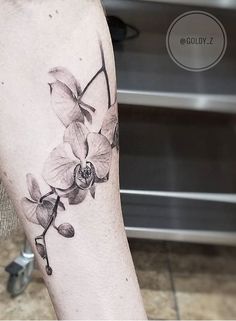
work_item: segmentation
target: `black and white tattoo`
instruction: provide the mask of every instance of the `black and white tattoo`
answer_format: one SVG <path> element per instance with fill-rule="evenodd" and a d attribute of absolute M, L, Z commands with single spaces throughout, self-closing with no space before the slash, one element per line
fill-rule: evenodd
<path fill-rule="evenodd" d="M 35 237 L 35 245 L 39 254 L 46 262 L 45 268 L 48 275 L 52 275 L 52 269 L 50 265 L 46 242 L 46 235 L 50 227 L 53 227 L 62 237 L 71 238 L 75 235 L 74 227 L 69 223 L 64 223 L 57 226 L 55 221 L 59 211 L 65 211 L 65 206 L 61 199 L 66 200 L 69 205 L 81 204 L 89 193 L 95 199 L 96 185 L 105 182 L 109 179 L 109 173 L 113 148 L 119 149 L 118 124 L 116 97 L 114 102 L 111 101 L 111 94 L 108 74 L 106 67 L 103 48 L 100 43 L 101 59 L 101 67 L 94 75 L 83 90 L 77 80 L 66 68 L 60 67 L 53 68 L 49 72 L 53 77 L 55 81 L 49 84 L 53 110 L 65 127 L 63 142 L 52 150 L 43 167 L 43 171 L 42 175 L 49 188 L 49 193 L 42 195 L 39 185 L 35 178 L 30 173 L 26 175 L 28 189 L 30 197 L 23 197 L 22 204 L 26 218 L 32 223 L 41 225 L 44 229 L 41 235 Z M 98 132 L 92 132 L 86 127 L 86 123 L 93 124 L 93 115 L 97 112 L 94 106 L 89 105 L 84 98 L 86 92 L 100 74 L 104 74 L 106 87 L 108 105 L 107 106 L 107 111 L 102 124 Z"/>

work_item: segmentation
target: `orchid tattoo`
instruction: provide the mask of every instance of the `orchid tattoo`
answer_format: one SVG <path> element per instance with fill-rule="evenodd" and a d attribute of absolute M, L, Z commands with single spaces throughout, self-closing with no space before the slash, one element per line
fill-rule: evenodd
<path fill-rule="evenodd" d="M 81 204 L 88 195 L 95 199 L 96 185 L 108 181 L 112 155 L 112 148 L 119 149 L 117 106 L 116 101 L 112 102 L 109 80 L 105 62 L 103 49 L 100 42 L 101 60 L 102 64 L 101 68 L 97 71 L 87 85 L 82 89 L 78 81 L 66 68 L 60 67 L 56 67 L 50 70 L 49 73 L 55 81 L 49 84 L 52 108 L 59 119 L 65 127 L 63 139 L 60 145 L 55 147 L 48 156 L 43 167 L 42 176 L 49 188 L 49 192 L 43 195 L 41 191 L 38 183 L 32 174 L 28 173 L 26 179 L 29 193 L 29 197 L 24 197 L 21 202 L 27 220 L 32 223 L 40 225 L 43 229 L 42 233 L 35 238 L 35 243 L 36 249 L 40 256 L 46 261 L 45 270 L 48 275 L 52 275 L 52 268 L 49 262 L 49 256 L 47 250 L 46 234 L 51 227 L 55 229 L 60 235 L 66 238 L 72 238 L 75 234 L 74 228 L 70 223 L 66 222 L 57 226 L 56 219 L 58 212 L 63 212 L 67 209 L 61 199 L 71 205 Z M 93 123 L 93 117 L 97 111 L 95 107 L 86 102 L 86 92 L 94 83 L 96 78 L 102 74 L 105 76 L 105 83 L 107 95 L 107 111 L 99 130 L 96 132 L 92 132 L 88 129 L 88 125 Z"/>

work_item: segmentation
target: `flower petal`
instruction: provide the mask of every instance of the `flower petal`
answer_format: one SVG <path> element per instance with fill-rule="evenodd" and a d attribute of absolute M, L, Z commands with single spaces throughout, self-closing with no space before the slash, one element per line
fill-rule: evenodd
<path fill-rule="evenodd" d="M 95 199 L 96 186 L 94 183 L 90 188 L 90 192 L 91 196 Z"/>
<path fill-rule="evenodd" d="M 21 200 L 21 204 L 25 215 L 28 221 L 35 224 L 39 224 L 39 223 L 36 216 L 37 203 L 32 201 L 27 198 L 24 198 Z"/>
<path fill-rule="evenodd" d="M 111 146 L 109 142 L 106 137 L 100 134 L 95 133 L 91 133 L 87 135 L 88 150 L 88 154 L 86 160 L 91 162 L 94 166 L 96 174 L 98 178 L 102 178 L 106 176 L 108 173 L 110 168 L 111 158 Z"/>
<path fill-rule="evenodd" d="M 67 127 L 72 122 L 77 120 L 82 121 L 84 120 L 84 117 L 81 111 L 80 107 L 77 102 L 77 98 L 75 97 L 74 97 L 73 93 L 69 87 L 63 83 L 57 80 L 56 82 L 50 84 L 51 97 L 52 101 L 52 106 L 56 114 L 63 124 Z"/>
<path fill-rule="evenodd" d="M 84 116 L 91 125 L 92 122 L 92 117 L 90 113 L 90 112 L 85 109 L 81 107 L 81 110 Z"/>
<path fill-rule="evenodd" d="M 89 124 L 92 124 L 92 120 L 93 120 L 92 114 L 95 113 L 96 109 L 92 106 L 89 105 L 85 103 L 81 100 L 80 99 L 78 103 L 80 107 L 85 119 L 87 120 Z"/>
<path fill-rule="evenodd" d="M 101 178 L 96 177 L 95 182 L 96 183 L 106 183 L 109 179 L 109 172 L 105 177 Z"/>
<path fill-rule="evenodd" d="M 64 206 L 63 202 L 59 201 L 58 206 L 58 210 L 63 211 L 65 211 L 65 204 Z M 52 197 L 48 197 L 47 200 L 48 201 L 54 204 L 55 204 L 56 200 L 56 199 Z"/>
<path fill-rule="evenodd" d="M 71 90 L 75 97 L 79 97 L 77 96 L 81 94 L 81 89 L 79 84 L 75 77 L 65 68 L 61 67 L 55 67 L 49 71 L 49 75 L 50 74 L 57 80 L 58 80 L 64 84 Z"/>
<path fill-rule="evenodd" d="M 29 174 L 26 175 L 27 184 L 29 192 L 30 195 L 33 200 L 37 202 L 41 197 L 42 195 L 38 184 L 36 180 L 33 175 L 29 173 Z"/>
<path fill-rule="evenodd" d="M 60 189 L 58 188 L 55 190 L 57 195 L 61 197 L 62 198 L 67 198 L 67 195 L 76 188 L 77 188 L 77 186 L 74 181 L 73 185 L 72 185 L 67 189 Z"/>
<path fill-rule="evenodd" d="M 103 134 L 109 141 L 111 145 L 114 141 L 114 136 L 116 127 L 118 123 L 117 109 L 117 105 L 113 105 L 111 108 L 109 108 L 104 118 L 101 130 L 101 134 Z"/>
<path fill-rule="evenodd" d="M 76 157 L 78 157 L 83 163 L 87 154 L 87 146 L 86 139 L 88 134 L 88 130 L 85 125 L 79 122 L 72 122 L 65 131 L 64 138 L 64 142 L 66 142 L 70 144 L 73 151 Z"/>
<path fill-rule="evenodd" d="M 92 123 L 87 122 L 86 124 L 89 130 L 93 132 L 97 132 L 101 129 L 102 123 L 108 109 L 108 96 L 106 80 L 105 74 L 101 69 L 95 78 L 93 77 L 89 82 L 85 90 L 83 90 L 83 93 L 80 97 L 79 102 L 82 108 L 86 108 L 86 106 L 90 106 L 97 111 L 91 114 L 92 118 Z"/>
<path fill-rule="evenodd" d="M 45 180 L 50 186 L 61 189 L 65 189 L 70 188 L 74 181 L 74 170 L 79 161 L 73 154 L 71 148 L 69 144 L 61 144 L 52 151 L 45 163 L 43 171 L 43 176 Z"/>
<path fill-rule="evenodd" d="M 37 251 L 42 258 L 45 259 L 46 257 L 46 250 L 44 245 L 40 243 L 36 243 L 36 246 L 35 244 Z"/>
<path fill-rule="evenodd" d="M 89 109 L 90 111 L 94 113 L 96 110 L 94 107 L 89 105 L 85 103 L 80 99 L 79 102 L 80 107 L 83 108 Z"/>
<path fill-rule="evenodd" d="M 81 203 L 85 198 L 87 194 L 87 190 L 84 190 L 77 188 L 75 189 L 67 195 L 69 204 L 73 205 Z"/>
<path fill-rule="evenodd" d="M 36 213 L 37 219 L 39 223 L 42 227 L 46 228 L 49 222 L 52 215 L 54 204 L 48 201 L 43 201 L 43 203 L 42 204 L 38 204 L 36 211 Z"/>
<path fill-rule="evenodd" d="M 119 125 L 118 122 L 115 128 L 114 138 L 112 146 L 113 147 L 111 148 L 116 147 L 117 151 L 119 151 Z"/>

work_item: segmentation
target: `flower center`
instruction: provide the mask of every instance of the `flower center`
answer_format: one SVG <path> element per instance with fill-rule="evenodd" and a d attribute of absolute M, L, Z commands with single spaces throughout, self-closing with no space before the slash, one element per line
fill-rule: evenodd
<path fill-rule="evenodd" d="M 91 187 L 91 186 L 94 182 L 95 177 L 95 173 L 93 165 L 89 162 L 86 162 L 86 166 L 84 167 L 82 167 L 80 163 L 75 169 L 75 182 L 79 188 L 83 189 L 87 189 Z"/>
<path fill-rule="evenodd" d="M 92 172 L 91 168 L 87 165 L 86 166 L 83 170 L 80 166 L 79 173 L 80 174 L 82 178 L 87 179 L 91 176 Z"/>

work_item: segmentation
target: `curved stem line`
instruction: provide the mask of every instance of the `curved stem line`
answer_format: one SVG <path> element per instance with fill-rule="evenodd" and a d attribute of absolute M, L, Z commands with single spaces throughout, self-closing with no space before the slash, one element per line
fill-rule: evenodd
<path fill-rule="evenodd" d="M 103 67 L 101 67 L 92 78 L 87 84 L 83 90 L 80 96 L 80 97 L 79 101 L 81 101 L 83 96 L 91 84 L 102 71 L 103 73 Z"/>
<path fill-rule="evenodd" d="M 53 190 L 49 192 L 42 196 L 39 201 L 40 203 L 47 197 L 55 193 L 54 192 Z"/>
<path fill-rule="evenodd" d="M 91 79 L 87 84 L 83 90 L 80 96 L 79 101 L 80 103 L 81 101 L 84 105 L 86 104 L 82 102 L 82 98 L 85 93 L 88 89 L 91 84 L 101 72 L 104 72 L 105 79 L 107 88 L 108 100 L 108 110 L 111 106 L 111 93 L 110 88 L 109 79 L 107 71 L 105 62 L 105 58 L 103 49 L 101 41 L 99 41 L 100 53 L 101 51 L 102 66 Z"/>
<path fill-rule="evenodd" d="M 111 96 L 109 80 L 108 74 L 106 69 L 105 58 L 103 49 L 101 41 L 99 39 L 99 45 L 101 54 L 102 62 L 102 67 L 105 77 L 107 89 L 108 97 L 108 110 L 111 106 Z"/>
<path fill-rule="evenodd" d="M 52 215 L 51 215 L 47 225 L 44 230 L 42 234 L 39 236 L 35 238 L 35 242 L 37 245 L 37 240 L 39 240 L 39 239 L 43 241 L 44 248 L 45 252 L 45 258 L 47 263 L 46 267 L 46 271 L 48 275 L 52 274 L 52 270 L 50 266 L 48 255 L 47 251 L 46 240 L 45 241 L 46 234 L 51 225 L 54 221 L 57 215 L 57 211 L 60 199 L 60 195 L 59 197 L 58 195 L 54 206 L 52 211 Z"/>

